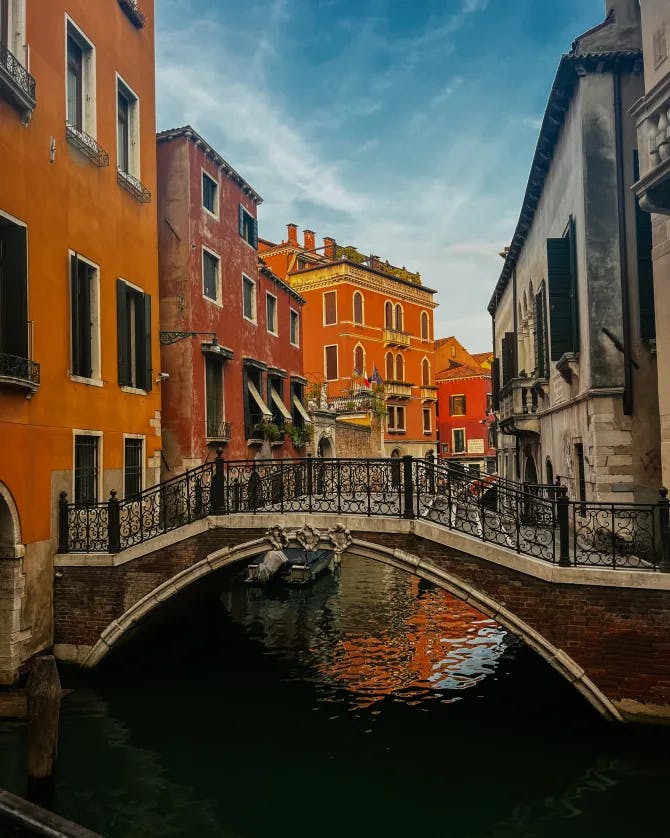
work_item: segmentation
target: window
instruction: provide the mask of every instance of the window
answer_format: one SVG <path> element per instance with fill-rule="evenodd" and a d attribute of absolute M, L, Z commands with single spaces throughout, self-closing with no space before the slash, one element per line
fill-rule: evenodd
<path fill-rule="evenodd" d="M 143 438 L 138 438 L 126 437 L 124 440 L 124 498 L 128 498 L 141 493 L 143 486 L 143 458 L 144 442 Z"/>
<path fill-rule="evenodd" d="M 261 394 L 263 389 L 262 382 L 262 365 L 245 364 L 243 375 L 244 398 L 245 434 L 247 439 L 259 437 L 257 427 L 262 421 L 271 421 L 272 413 Z"/>
<path fill-rule="evenodd" d="M 99 379 L 100 372 L 99 305 L 99 272 L 97 267 L 76 254 L 70 255 L 71 327 L 71 375 L 89 379 Z"/>
<path fill-rule="evenodd" d="M 541 282 L 538 293 L 535 297 L 535 315 L 534 332 L 535 364 L 536 374 L 539 378 L 548 376 L 548 354 L 547 350 L 548 346 L 546 310 L 546 292 L 545 283 Z"/>
<path fill-rule="evenodd" d="M 28 358 L 28 320 L 27 297 L 27 228 L 12 222 L 0 215 L 0 353 L 23 358 Z"/>
<path fill-rule="evenodd" d="M 202 207 L 217 217 L 218 217 L 218 183 L 204 171 L 202 171 Z"/>
<path fill-rule="evenodd" d="M 490 423 L 488 426 L 488 444 L 489 448 L 495 448 L 497 440 L 496 439 L 496 427 L 494 423 Z"/>
<path fill-rule="evenodd" d="M 74 502 L 78 504 L 94 504 L 98 502 L 99 496 L 99 436 L 87 434 L 74 436 Z"/>
<path fill-rule="evenodd" d="M 403 310 L 400 304 L 396 304 L 395 309 L 395 329 L 399 331 L 403 331 L 403 324 L 404 326 L 403 317 Z"/>
<path fill-rule="evenodd" d="M 120 172 L 139 178 L 140 170 L 139 147 L 139 99 L 125 82 L 117 75 L 117 167 Z"/>
<path fill-rule="evenodd" d="M 566 234 L 561 238 L 547 239 L 548 286 L 551 340 L 551 360 L 557 361 L 565 353 L 579 351 L 579 328 L 577 286 L 577 269 L 575 223 L 571 215 Z"/>
<path fill-rule="evenodd" d="M 404 406 L 392 405 L 388 405 L 387 429 L 391 432 L 404 432 L 405 428 L 405 410 Z"/>
<path fill-rule="evenodd" d="M 385 329 L 393 329 L 393 307 L 391 302 L 387 301 L 385 304 Z"/>
<path fill-rule="evenodd" d="M 299 346 L 299 313 L 291 308 L 290 310 L 290 343 L 295 346 Z"/>
<path fill-rule="evenodd" d="M 447 443 L 442 443 L 441 446 L 441 450 L 443 454 L 448 454 L 450 451 L 450 445 Z"/>
<path fill-rule="evenodd" d="M 256 287 L 255 282 L 245 275 L 243 275 L 243 314 L 244 318 L 256 324 L 257 319 L 256 304 Z"/>
<path fill-rule="evenodd" d="M 385 357 L 385 372 L 387 381 L 391 381 L 395 380 L 394 367 L 394 361 L 392 353 L 388 352 Z"/>
<path fill-rule="evenodd" d="M 324 347 L 325 365 L 325 377 L 327 381 L 333 381 L 338 379 L 338 349 L 337 345 L 332 345 Z"/>
<path fill-rule="evenodd" d="M 277 310 L 277 298 L 268 292 L 266 295 L 266 315 L 267 331 L 272 334 L 277 335 L 278 333 Z"/>
<path fill-rule="evenodd" d="M 284 402 L 284 382 L 282 377 L 276 375 L 268 376 L 268 398 L 267 403 L 272 412 L 272 422 L 277 425 L 280 429 L 283 429 L 286 421 L 292 421 L 292 415 Z"/>
<path fill-rule="evenodd" d="M 203 291 L 203 296 L 215 302 L 220 302 L 221 298 L 220 291 L 220 260 L 216 255 L 203 248 L 202 253 Z"/>
<path fill-rule="evenodd" d="M 422 381 L 423 386 L 430 386 L 430 365 L 428 360 L 424 358 L 422 361 L 421 371 Z"/>
<path fill-rule="evenodd" d="M 429 331 L 429 318 L 427 312 L 421 312 L 421 336 L 422 340 L 430 340 Z"/>
<path fill-rule="evenodd" d="M 462 395 L 454 395 L 450 397 L 450 415 L 455 416 L 466 415 L 466 396 L 461 394 Z"/>
<path fill-rule="evenodd" d="M 96 137 L 95 101 L 95 53 L 93 45 L 71 20 L 67 20 L 66 37 L 66 123 L 71 127 L 92 137 Z"/>
<path fill-rule="evenodd" d="M 465 445 L 466 441 L 465 436 L 465 431 L 464 427 L 459 429 L 453 429 L 452 431 L 453 453 L 465 453 Z"/>
<path fill-rule="evenodd" d="M 150 391 L 152 386 L 151 327 L 151 296 L 128 284 L 123 280 L 117 279 L 117 333 L 118 381 L 120 385 Z"/>
<path fill-rule="evenodd" d="M 250 245 L 257 250 L 258 247 L 257 220 L 244 208 L 242 204 L 239 204 L 239 235 Z"/>
<path fill-rule="evenodd" d="M 423 433 L 432 433 L 432 423 L 431 412 L 430 408 L 423 408 L 422 412 L 423 418 Z"/>
<path fill-rule="evenodd" d="M 324 325 L 332 325 L 337 323 L 337 291 L 331 291 L 323 293 L 323 307 Z"/>
<path fill-rule="evenodd" d="M 404 358 L 399 352 L 396 357 L 395 368 L 395 374 L 396 380 L 400 382 L 404 382 Z"/>
<path fill-rule="evenodd" d="M 491 414 L 493 411 L 493 397 L 490 393 L 486 395 L 486 406 L 485 410 L 486 414 Z"/>
<path fill-rule="evenodd" d="M 359 292 L 355 292 L 353 298 L 353 319 L 355 324 L 359 325 L 363 325 L 363 295 Z"/>
<path fill-rule="evenodd" d="M 362 375 L 364 371 L 365 364 L 364 351 L 363 347 L 359 344 L 355 347 L 354 354 L 354 369 L 358 375 Z"/>
<path fill-rule="evenodd" d="M 296 427 L 303 428 L 306 422 L 311 423 L 311 419 L 304 406 L 304 393 L 305 385 L 300 381 L 293 380 L 290 385 L 291 389 L 291 406 L 292 422 Z"/>
<path fill-rule="evenodd" d="M 205 356 L 205 379 L 206 435 L 208 439 L 222 439 L 227 437 L 224 419 L 224 368 L 222 359 L 207 352 Z"/>

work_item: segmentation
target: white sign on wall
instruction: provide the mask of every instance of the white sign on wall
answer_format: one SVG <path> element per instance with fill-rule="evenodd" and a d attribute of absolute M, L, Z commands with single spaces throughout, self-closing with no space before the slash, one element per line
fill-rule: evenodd
<path fill-rule="evenodd" d="M 469 439 L 467 443 L 467 450 L 468 454 L 484 454 L 485 449 L 484 446 L 484 439 Z"/>

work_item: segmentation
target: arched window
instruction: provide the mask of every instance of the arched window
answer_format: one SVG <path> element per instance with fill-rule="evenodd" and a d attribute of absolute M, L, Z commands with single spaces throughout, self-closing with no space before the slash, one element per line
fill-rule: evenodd
<path fill-rule="evenodd" d="M 385 328 L 389 329 L 393 329 L 393 306 L 391 302 L 387 301 L 385 305 Z"/>
<path fill-rule="evenodd" d="M 359 292 L 355 292 L 353 298 L 353 319 L 355 324 L 363 324 L 363 295 Z"/>
<path fill-rule="evenodd" d="M 548 456 L 546 459 L 546 474 L 547 484 L 554 484 L 554 479 L 553 466 L 550 458 Z"/>
<path fill-rule="evenodd" d="M 421 336 L 422 340 L 429 340 L 429 320 L 427 312 L 421 312 Z"/>
<path fill-rule="evenodd" d="M 404 361 L 403 356 L 399 353 L 396 357 L 396 362 L 395 366 L 396 378 L 397 381 L 404 381 Z"/>
<path fill-rule="evenodd" d="M 430 386 L 430 365 L 428 360 L 425 357 L 422 362 L 421 373 L 423 386 Z"/>
<path fill-rule="evenodd" d="M 396 304 L 395 309 L 395 329 L 398 331 L 403 331 L 403 312 L 402 308 L 400 304 Z"/>
<path fill-rule="evenodd" d="M 386 375 L 386 380 L 390 381 L 394 380 L 394 361 L 392 353 L 388 352 L 385 357 Z"/>
<path fill-rule="evenodd" d="M 359 344 L 355 347 L 354 354 L 354 369 L 359 373 L 357 374 L 362 375 L 364 371 L 364 367 L 365 363 L 363 347 Z"/>

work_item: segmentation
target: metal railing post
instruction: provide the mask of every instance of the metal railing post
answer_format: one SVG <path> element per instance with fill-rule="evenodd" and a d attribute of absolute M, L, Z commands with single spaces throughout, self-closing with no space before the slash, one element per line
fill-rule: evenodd
<path fill-rule="evenodd" d="M 307 474 L 306 475 L 308 502 L 308 511 L 311 512 L 312 508 L 313 480 L 313 461 L 312 456 L 309 452 L 307 456 L 306 470 Z"/>
<path fill-rule="evenodd" d="M 67 494 L 64 490 L 59 493 L 58 512 L 58 553 L 69 553 L 69 520 Z"/>
<path fill-rule="evenodd" d="M 222 455 L 223 453 L 223 448 L 218 448 L 215 462 L 213 480 L 213 495 L 212 512 L 215 514 L 225 514 L 226 509 L 225 498 L 225 462 Z"/>
<path fill-rule="evenodd" d="M 435 456 L 433 453 L 429 453 L 426 458 L 427 463 L 428 481 L 428 490 L 431 495 L 435 495 L 436 491 L 435 486 L 436 486 L 435 473 Z"/>
<path fill-rule="evenodd" d="M 119 552 L 121 548 L 120 539 L 120 504 L 115 490 L 111 490 L 108 505 L 108 552 L 113 553 Z"/>
<path fill-rule="evenodd" d="M 402 517 L 406 519 L 415 519 L 413 483 L 413 459 L 411 455 L 405 455 L 402 457 L 403 463 L 403 479 L 404 509 Z"/>
<path fill-rule="evenodd" d="M 570 540 L 569 533 L 569 522 L 568 518 L 569 512 L 569 503 L 567 495 L 567 488 L 560 485 L 557 489 L 558 493 L 557 510 L 559 529 L 559 542 L 560 546 L 559 553 L 559 566 L 564 567 L 571 567 L 569 545 Z"/>
<path fill-rule="evenodd" d="M 659 568 L 663 572 L 670 572 L 670 501 L 668 501 L 668 488 L 662 487 L 659 491 L 660 498 L 658 503 L 659 509 L 661 548 L 661 559 Z"/>

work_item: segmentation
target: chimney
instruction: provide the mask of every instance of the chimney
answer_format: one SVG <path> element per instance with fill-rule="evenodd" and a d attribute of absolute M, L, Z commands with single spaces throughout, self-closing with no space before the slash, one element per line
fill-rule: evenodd
<path fill-rule="evenodd" d="M 297 225 L 292 223 L 287 224 L 288 236 L 288 243 L 295 246 L 298 246 L 297 233 Z"/>
<path fill-rule="evenodd" d="M 335 260 L 336 256 L 336 243 L 334 239 L 330 237 L 324 237 L 323 241 L 324 245 L 324 254 L 327 258 L 331 260 Z"/>
<path fill-rule="evenodd" d="M 314 231 L 308 230 L 304 230 L 303 234 L 304 236 L 304 246 L 305 250 L 313 251 L 315 248 L 315 235 Z"/>

